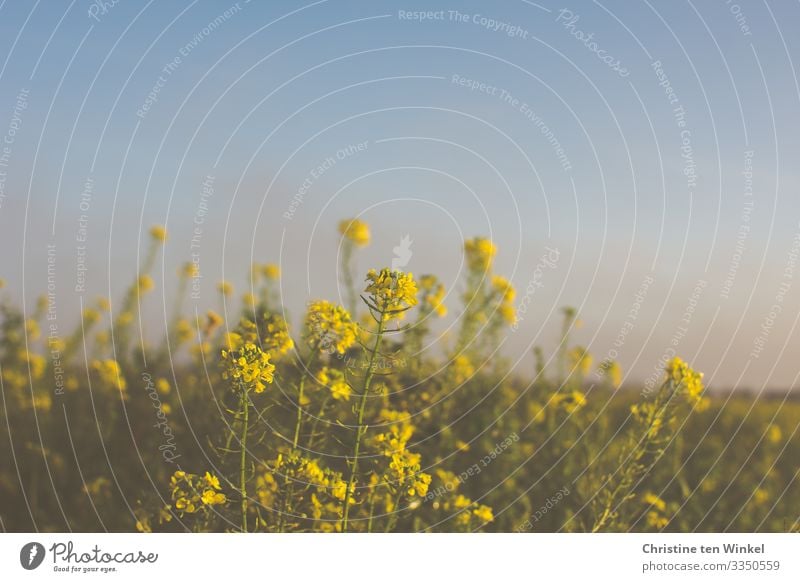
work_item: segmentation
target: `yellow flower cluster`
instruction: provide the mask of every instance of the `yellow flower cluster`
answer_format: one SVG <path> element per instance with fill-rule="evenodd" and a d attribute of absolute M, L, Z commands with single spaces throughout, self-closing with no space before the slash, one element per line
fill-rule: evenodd
<path fill-rule="evenodd" d="M 386 409 L 382 409 L 377 420 L 381 422 L 389 425 L 389 430 L 375 437 L 375 443 L 385 456 L 390 456 L 395 453 L 404 449 L 413 435 L 414 429 L 410 421 L 410 414 L 402 412 Z"/>
<path fill-rule="evenodd" d="M 378 271 L 372 269 L 368 272 L 367 277 L 368 284 L 364 291 L 369 294 L 372 308 L 379 313 L 382 313 L 385 319 L 397 319 L 402 318 L 404 311 L 417 304 L 417 287 L 412 274 L 385 268 Z"/>
<path fill-rule="evenodd" d="M 516 291 L 511 283 L 504 277 L 497 275 L 493 275 L 491 279 L 492 289 L 495 295 L 499 297 L 498 312 L 501 317 L 510 325 L 515 324 L 517 320 L 516 311 L 513 304 L 516 295 Z"/>
<path fill-rule="evenodd" d="M 241 349 L 233 350 L 222 350 L 222 357 L 225 361 L 226 367 L 222 378 L 236 380 L 246 391 L 253 390 L 256 394 L 264 391 L 266 383 L 273 383 L 275 366 L 270 361 L 270 356 L 254 343 L 246 343 Z"/>
<path fill-rule="evenodd" d="M 584 394 L 576 390 L 568 392 L 560 392 L 553 395 L 550 402 L 554 407 L 563 408 L 566 412 L 571 414 L 586 405 L 586 398 Z"/>
<path fill-rule="evenodd" d="M 618 388 L 621 384 L 622 378 L 622 369 L 618 362 L 606 358 L 599 366 L 600 372 L 606 376 L 609 382 L 614 388 Z"/>
<path fill-rule="evenodd" d="M 245 318 L 240 321 L 239 332 L 229 332 L 226 338 L 229 349 L 237 349 L 247 343 L 258 345 L 274 359 L 293 349 L 294 343 L 284 318 L 279 315 L 269 313 L 259 318 L 259 324 Z"/>
<path fill-rule="evenodd" d="M 264 332 L 261 339 L 263 348 L 271 354 L 279 355 L 284 354 L 293 349 L 294 345 L 294 341 L 291 337 L 288 327 L 284 318 L 275 314 L 270 314 L 261 320 Z"/>
<path fill-rule="evenodd" d="M 651 528 L 661 530 L 669 524 L 669 519 L 665 514 L 667 507 L 666 502 L 654 493 L 649 492 L 642 496 L 642 501 L 648 508 L 645 515 L 646 522 Z"/>
<path fill-rule="evenodd" d="M 194 331 L 190 323 L 185 319 L 181 318 L 176 322 L 175 329 L 175 336 L 178 343 L 184 343 L 191 339 Z"/>
<path fill-rule="evenodd" d="M 494 519 L 493 513 L 490 507 L 476 503 L 463 495 L 459 494 L 451 502 L 452 508 L 445 506 L 445 510 L 455 510 L 459 512 L 455 519 L 456 524 L 462 528 L 468 530 L 473 529 L 490 522 Z"/>
<path fill-rule="evenodd" d="M 424 275 L 420 277 L 419 286 L 422 292 L 421 303 L 425 312 L 431 312 L 440 317 L 444 317 L 447 313 L 447 308 L 443 302 L 445 294 L 445 286 L 433 275 Z"/>
<path fill-rule="evenodd" d="M 344 500 L 347 489 L 347 483 L 342 478 L 340 473 L 320 466 L 317 461 L 293 453 L 286 456 L 279 454 L 274 464 L 274 471 L 279 474 L 285 475 L 302 483 L 316 487 L 319 493 L 326 493 L 335 499 L 340 501 Z"/>
<path fill-rule="evenodd" d="M 379 420 L 387 423 L 391 423 L 387 432 L 377 435 L 374 440 L 382 454 L 391 459 L 385 479 L 391 489 L 402 491 L 409 497 L 424 497 L 427 493 L 431 480 L 431 476 L 420 471 L 421 455 L 407 450 L 407 444 L 413 434 L 414 428 L 410 421 L 410 414 L 386 409 L 381 411 Z"/>
<path fill-rule="evenodd" d="M 475 373 L 475 369 L 468 356 L 464 354 L 460 354 L 452 359 L 450 369 L 453 376 L 453 381 L 458 384 L 465 382 L 471 378 Z"/>
<path fill-rule="evenodd" d="M 681 386 L 685 389 L 686 397 L 690 404 L 701 404 L 704 389 L 703 380 L 703 374 L 694 370 L 684 361 L 680 357 L 675 357 L 666 364 L 665 371 L 668 379 L 672 381 L 677 386 Z"/>
<path fill-rule="evenodd" d="M 330 390 L 332 397 L 336 400 L 349 400 L 351 395 L 351 388 L 347 381 L 343 372 L 326 366 L 317 373 L 316 378 L 319 382 Z"/>
<path fill-rule="evenodd" d="M 391 485 L 398 487 L 405 487 L 406 494 L 410 497 L 418 496 L 423 497 L 427 494 L 429 486 L 431 482 L 431 476 L 420 471 L 420 467 L 421 455 L 417 453 L 412 453 L 405 449 L 401 451 L 393 454 L 389 466 L 389 470 L 388 477 Z"/>
<path fill-rule="evenodd" d="M 208 472 L 202 477 L 179 470 L 172 475 L 170 482 L 171 496 L 176 510 L 182 515 L 186 513 L 192 514 L 208 506 L 225 504 L 227 500 L 226 494 L 222 493 L 222 488 L 218 477 Z"/>
<path fill-rule="evenodd" d="M 114 387 L 121 391 L 126 390 L 126 382 L 121 370 L 119 363 L 113 359 L 108 359 L 104 360 L 94 360 L 92 363 L 92 368 L 98 375 L 101 381 L 106 384 Z"/>
<path fill-rule="evenodd" d="M 275 507 L 275 503 L 280 499 L 281 487 L 278 481 L 283 480 L 295 483 L 295 487 L 301 490 L 293 500 L 292 511 L 301 513 L 315 520 L 322 520 L 317 526 L 317 531 L 328 532 L 341 531 L 341 508 L 348 486 L 340 473 L 320 466 L 317 461 L 309 459 L 295 453 L 291 453 L 285 456 L 280 453 L 275 461 L 264 466 L 256 483 L 256 493 L 261 503 L 266 507 Z M 354 503 L 351 490 L 350 502 Z"/>
<path fill-rule="evenodd" d="M 481 237 L 476 237 L 466 241 L 464 246 L 468 267 L 474 270 L 488 270 L 491 266 L 493 259 L 496 254 L 497 250 L 496 246 L 488 239 Z"/>
<path fill-rule="evenodd" d="M 40 329 L 38 323 L 35 319 L 29 319 L 25 321 L 25 328 L 29 341 L 35 341 L 39 338 L 41 334 Z"/>
<path fill-rule="evenodd" d="M 583 377 L 587 376 L 590 372 L 593 360 L 593 357 L 589 351 L 583 347 L 577 346 L 568 351 L 568 356 L 570 363 L 570 367 L 573 374 L 577 374 Z"/>
<path fill-rule="evenodd" d="M 369 228 L 366 222 L 354 218 L 342 220 L 339 224 L 339 232 L 344 238 L 351 241 L 357 246 L 363 247 L 369 244 L 370 240 L 370 233 Z"/>
<path fill-rule="evenodd" d="M 320 299 L 309 304 L 305 322 L 308 330 L 308 341 L 312 348 L 318 349 L 330 353 L 336 352 L 342 354 L 356 342 L 358 327 L 352 320 L 350 314 L 342 307 Z"/>

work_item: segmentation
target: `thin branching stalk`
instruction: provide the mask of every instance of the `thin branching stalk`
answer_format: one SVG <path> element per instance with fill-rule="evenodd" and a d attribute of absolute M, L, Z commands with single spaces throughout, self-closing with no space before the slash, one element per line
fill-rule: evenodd
<path fill-rule="evenodd" d="M 246 472 L 246 452 L 247 438 L 249 427 L 249 401 L 247 391 L 244 387 L 242 387 L 240 399 L 241 412 L 242 416 L 242 433 L 240 441 L 241 445 L 240 460 L 240 483 L 241 505 L 241 511 L 242 531 L 246 533 L 248 530 L 248 500 L 246 486 L 247 479 Z"/>
<path fill-rule="evenodd" d="M 347 532 L 351 492 L 354 486 L 358 468 L 361 441 L 366 429 L 363 424 L 368 394 L 371 382 L 374 375 L 374 368 L 375 360 L 379 350 L 384 330 L 385 318 L 385 311 L 379 311 L 380 317 L 377 319 L 378 325 L 375 342 L 370 354 L 370 359 L 358 407 L 358 412 L 356 434 L 351 465 L 351 469 L 346 492 L 344 497 L 343 510 L 342 531 Z"/>

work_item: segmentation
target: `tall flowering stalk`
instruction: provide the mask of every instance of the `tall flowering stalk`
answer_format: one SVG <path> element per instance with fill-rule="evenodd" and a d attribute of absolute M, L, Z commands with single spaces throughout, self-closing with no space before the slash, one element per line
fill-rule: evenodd
<path fill-rule="evenodd" d="M 361 444 L 367 429 L 364 420 L 367 398 L 374 375 L 376 358 L 379 353 L 387 322 L 402 318 L 405 312 L 417 303 L 417 287 L 412 274 L 385 268 L 380 271 L 370 270 L 367 276 L 368 285 L 365 290 L 368 296 L 362 297 L 377 325 L 374 342 L 369 351 L 368 365 L 357 407 L 356 431 L 350 467 L 350 473 L 343 502 L 342 519 L 342 531 L 346 533 L 348 526 L 349 512 L 358 471 Z"/>
<path fill-rule="evenodd" d="M 260 393 L 264 391 L 267 383 L 273 383 L 275 366 L 270 361 L 270 356 L 253 343 L 246 343 L 239 349 L 222 350 L 222 356 L 225 366 L 222 378 L 231 381 L 239 396 L 239 410 L 238 415 L 241 421 L 239 483 L 241 499 L 241 528 L 243 532 L 248 532 L 248 505 L 246 463 L 247 457 L 247 439 L 249 428 L 250 393 Z"/>
<path fill-rule="evenodd" d="M 343 219 L 339 224 L 339 231 L 342 237 L 342 250 L 341 273 L 347 296 L 347 308 L 350 313 L 355 315 L 357 306 L 357 295 L 355 291 L 353 272 L 353 254 L 355 249 L 359 247 L 364 247 L 368 245 L 370 241 L 370 232 L 367 223 L 358 219 Z"/>
<path fill-rule="evenodd" d="M 620 531 L 628 522 L 620 515 L 623 504 L 635 497 L 635 489 L 663 455 L 667 446 L 673 438 L 677 419 L 676 410 L 682 402 L 701 411 L 707 404 L 704 397 L 703 374 L 695 371 L 684 361 L 677 357 L 669 361 L 665 367 L 665 380 L 651 400 L 631 405 L 631 416 L 636 429 L 629 433 L 628 442 L 620 457 L 619 468 L 608 478 L 594 500 L 595 516 L 591 531 L 596 532 L 615 527 Z"/>
<path fill-rule="evenodd" d="M 167 239 L 167 231 L 163 226 L 155 225 L 149 231 L 151 241 L 144 260 L 138 270 L 137 278 L 127 291 L 117 314 L 112 324 L 112 330 L 116 332 L 117 351 L 122 357 L 127 356 L 130 338 L 130 327 L 133 323 L 136 316 L 139 312 L 143 295 L 154 289 L 154 282 L 150 274 L 154 265 L 159 249 L 163 246 Z"/>

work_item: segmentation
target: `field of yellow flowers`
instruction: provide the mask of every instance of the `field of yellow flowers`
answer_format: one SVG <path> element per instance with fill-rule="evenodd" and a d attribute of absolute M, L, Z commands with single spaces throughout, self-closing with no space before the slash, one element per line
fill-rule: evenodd
<path fill-rule="evenodd" d="M 281 270 L 275 265 L 253 265 L 248 293 L 238 301 L 229 282 L 219 283 L 219 292 L 240 314 L 226 321 L 213 310 L 192 321 L 176 306 L 167 337 L 158 345 L 140 341 L 138 312 L 153 284 L 149 274 L 167 234 L 161 226 L 151 229 L 151 248 L 120 302 L 101 299 L 86 309 L 76 330 L 63 338 L 44 333 L 47 300 L 27 316 L 5 296 L 0 299 L 0 369 L 3 427 L 0 431 L 0 527 L 6 531 L 198 531 L 301 532 L 787 531 L 797 529 L 800 489 L 797 478 L 799 403 L 761 398 L 709 396 L 700 375 L 678 357 L 667 364 L 661 385 L 648 393 L 618 385 L 622 373 L 616 361 L 595 362 L 589 352 L 569 340 L 578 314 L 565 308 L 562 338 L 552 354 L 534 350 L 529 378 L 519 375 L 494 349 L 515 319 L 515 291 L 510 282 L 492 269 L 497 250 L 491 241 L 479 237 L 464 242 L 467 274 L 460 287 L 460 305 L 444 305 L 445 289 L 433 274 L 419 276 L 383 268 L 356 274 L 354 256 L 371 241 L 368 224 L 354 219 L 340 223 L 343 248 L 341 274 L 347 293 L 345 306 L 313 298 L 296 326 L 285 321 L 277 288 Z M 443 354 L 424 349 L 433 319 L 457 312 L 459 327 Z M 178 272 L 184 293 L 196 273 L 189 263 Z"/>

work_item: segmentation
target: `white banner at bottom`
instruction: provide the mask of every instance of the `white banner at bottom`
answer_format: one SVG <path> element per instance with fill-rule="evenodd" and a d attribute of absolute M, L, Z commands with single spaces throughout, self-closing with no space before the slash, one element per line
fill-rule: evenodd
<path fill-rule="evenodd" d="M 464 581 L 476 580 L 559 579 L 566 580 L 591 579 L 598 576 L 617 582 L 632 580 L 748 580 L 769 581 L 800 580 L 800 534 L 343 534 L 230 534 L 0 534 L 0 572 L 3 580 L 88 580 L 140 581 L 199 575 L 201 580 L 228 580 L 259 573 L 259 578 L 268 580 L 277 578 L 339 580 L 379 579 L 383 582 L 438 579 Z"/>

